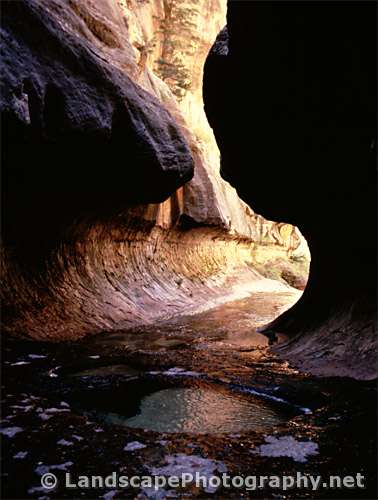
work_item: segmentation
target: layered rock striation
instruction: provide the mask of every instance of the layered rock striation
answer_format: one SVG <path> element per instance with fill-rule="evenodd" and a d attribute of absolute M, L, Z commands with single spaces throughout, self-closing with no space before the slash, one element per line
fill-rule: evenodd
<path fill-rule="evenodd" d="M 206 54 L 225 21 L 226 2 L 222 0 L 205 1 L 121 0 L 23 0 L 2 2 L 2 58 L 1 105 L 3 121 L 3 173 L 4 198 L 2 272 L 3 323 L 5 332 L 40 339 L 58 340 L 78 338 L 102 331 L 111 331 L 212 306 L 219 301 L 261 289 L 285 289 L 288 282 L 303 289 L 306 281 L 289 273 L 296 269 L 293 257 L 308 261 L 308 249 L 299 231 L 289 224 L 273 223 L 254 213 L 219 175 L 219 153 L 202 105 L 202 73 Z M 272 262 L 279 260 L 281 267 L 277 275 L 271 275 Z"/>

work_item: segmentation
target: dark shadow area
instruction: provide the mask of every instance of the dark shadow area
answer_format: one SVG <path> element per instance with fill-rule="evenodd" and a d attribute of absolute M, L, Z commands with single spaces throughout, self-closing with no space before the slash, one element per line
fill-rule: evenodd
<path fill-rule="evenodd" d="M 66 237 L 64 230 L 82 217 L 113 216 L 135 204 L 162 201 L 193 175 L 193 162 L 188 146 L 168 111 L 152 96 L 133 83 L 128 76 L 96 55 L 84 39 L 74 38 L 61 29 L 57 19 L 38 2 L 2 2 L 2 25 L 1 29 L 2 67 L 1 102 L 2 120 L 2 224 L 4 244 L 29 268 L 41 264 L 52 249 Z"/>
<path fill-rule="evenodd" d="M 269 219 L 286 221 L 298 226 L 309 243 L 312 258 L 309 282 L 302 298 L 295 306 L 273 323 L 274 329 L 294 335 L 318 327 L 336 315 L 349 316 L 347 324 L 369 323 L 368 336 L 374 330 L 376 299 L 376 89 L 376 2 L 288 2 L 230 1 L 228 8 L 229 55 L 222 55 L 215 45 L 207 60 L 204 79 L 204 100 L 209 121 L 214 130 L 222 157 L 221 174 L 237 189 L 240 196 L 256 211 Z"/>

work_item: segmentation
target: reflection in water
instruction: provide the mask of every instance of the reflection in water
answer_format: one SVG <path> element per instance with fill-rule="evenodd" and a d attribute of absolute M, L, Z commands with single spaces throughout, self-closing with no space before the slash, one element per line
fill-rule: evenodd
<path fill-rule="evenodd" d="M 161 390 L 145 396 L 141 401 L 139 414 L 130 418 L 114 413 L 103 414 L 102 418 L 109 423 L 137 428 L 142 428 L 160 432 L 183 432 L 200 434 L 205 433 L 236 433 L 250 430 L 263 431 L 270 427 L 286 421 L 288 417 L 280 410 L 259 399 L 254 399 L 229 391 L 225 392 L 206 388 L 198 388 L 176 387 Z"/>
<path fill-rule="evenodd" d="M 75 374 L 80 377 L 94 377 L 98 379 L 96 392 L 85 387 L 75 396 L 78 407 L 92 419 L 98 419 L 111 424 L 163 432 L 211 433 L 215 434 L 254 431 L 263 432 L 285 422 L 300 410 L 284 404 L 272 403 L 260 397 L 227 388 L 204 383 L 179 372 L 180 381 L 166 381 L 159 379 L 157 371 L 151 379 L 124 365 L 117 365 L 112 367 L 95 366 Z M 253 351 L 248 360 L 259 359 L 259 350 L 268 344 L 268 338 L 256 329 L 269 322 L 294 303 L 299 297 L 299 292 L 289 288 L 287 292 L 256 293 L 250 296 L 195 315 L 181 316 L 154 324 L 137 327 L 131 330 L 102 334 L 88 340 L 91 354 L 97 356 L 105 354 L 112 356 L 120 347 L 133 353 L 154 354 L 161 360 L 167 351 L 173 363 L 178 359 L 185 360 L 186 370 L 210 374 L 211 378 L 227 384 L 237 362 L 237 370 L 253 371 L 244 364 L 245 358 L 234 357 L 235 353 Z M 172 370 L 179 370 L 173 366 L 165 374 L 169 379 L 173 375 Z M 222 357 L 213 356 L 214 350 Z"/>
<path fill-rule="evenodd" d="M 299 298 L 301 293 L 292 289 L 286 292 L 256 293 L 249 297 L 228 303 L 207 311 L 194 315 L 182 316 L 150 325 L 145 325 L 131 330 L 102 334 L 87 340 L 96 355 L 100 351 L 111 352 L 115 346 L 121 346 L 133 350 L 163 351 L 181 349 L 189 349 L 194 346 L 200 349 L 234 350 L 240 348 L 253 348 L 267 346 L 269 341 L 266 336 L 258 332 L 257 328 L 267 324 L 294 304 Z"/>

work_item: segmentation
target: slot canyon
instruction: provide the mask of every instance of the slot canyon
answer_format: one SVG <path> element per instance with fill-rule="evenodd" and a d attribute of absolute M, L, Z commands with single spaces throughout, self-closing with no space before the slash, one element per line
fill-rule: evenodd
<path fill-rule="evenodd" d="M 2 498 L 130 498 L 139 500 L 173 498 L 376 498 L 377 331 L 376 326 L 376 142 L 377 102 L 376 5 L 375 1 L 111 0 L 6 0 L 1 3 L 2 232 L 1 266 L 2 390 Z M 114 473 L 127 476 L 168 477 L 186 473 L 271 476 L 363 476 L 364 486 L 311 488 L 264 485 L 258 489 L 220 485 L 208 488 L 191 483 L 185 487 L 107 484 L 68 488 L 66 480 L 84 475 L 108 476 Z M 58 480 L 52 487 L 42 481 L 51 472 Z"/>

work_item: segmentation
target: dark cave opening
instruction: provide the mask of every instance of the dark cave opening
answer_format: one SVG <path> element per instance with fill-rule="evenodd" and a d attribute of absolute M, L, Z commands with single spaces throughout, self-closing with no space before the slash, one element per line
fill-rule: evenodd
<path fill-rule="evenodd" d="M 222 154 L 222 175 L 236 187 L 240 196 L 267 217 L 284 219 L 298 226 L 309 243 L 312 259 L 308 285 L 300 301 L 269 327 L 300 339 L 302 333 L 304 345 L 315 351 L 317 342 L 326 344 L 326 337 L 336 358 L 345 354 L 345 343 L 339 354 L 332 347 L 332 334 L 337 342 L 353 342 L 362 356 L 361 369 L 369 370 L 377 363 L 371 347 L 375 341 L 376 277 L 376 69 L 372 61 L 376 61 L 376 6 L 374 2 L 343 3 L 235 2 L 229 4 L 228 20 L 229 51 L 227 55 L 211 52 L 205 67 L 204 88 L 205 108 Z"/>

